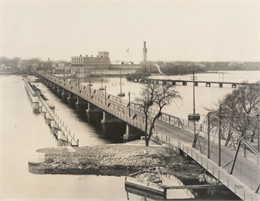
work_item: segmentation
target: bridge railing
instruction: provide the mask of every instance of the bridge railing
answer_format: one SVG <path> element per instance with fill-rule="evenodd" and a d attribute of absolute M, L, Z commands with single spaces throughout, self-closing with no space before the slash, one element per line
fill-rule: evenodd
<path fill-rule="evenodd" d="M 178 144 L 178 148 L 180 149 L 186 154 L 192 158 L 203 167 L 212 175 L 218 180 L 232 191 L 243 200 L 251 200 L 256 201 L 260 199 L 260 195 L 256 193 L 255 194 L 256 187 L 252 185 L 250 189 L 250 185 L 244 183 L 244 181 L 240 181 L 234 176 L 229 174 L 229 172 L 210 159 L 209 159 L 204 155 L 202 154 L 197 150 L 179 141 Z"/>
<path fill-rule="evenodd" d="M 38 97 L 40 101 L 46 110 L 57 125 L 61 130 L 63 134 L 67 140 L 71 145 L 75 145 L 77 146 L 79 145 L 79 141 L 77 140 L 75 140 L 75 136 L 71 134 L 70 130 L 69 132 L 67 126 L 64 125 L 64 122 L 62 122 L 58 115 L 54 114 L 56 113 L 52 111 L 49 107 L 47 103 L 40 97 Z"/>
<path fill-rule="evenodd" d="M 176 151 L 182 150 L 183 152 L 194 160 L 199 164 L 213 176 L 215 177 L 213 178 L 210 177 L 206 179 L 209 182 L 215 182 L 218 180 L 224 185 L 232 191 L 243 200 L 257 201 L 260 200 L 260 195 L 256 193 L 255 192 L 257 186 L 253 186 L 247 183 L 244 183 L 245 181 L 238 178 L 230 174 L 227 170 L 220 166 L 214 161 L 201 153 L 196 149 L 191 147 L 191 146 L 176 140 L 174 137 L 171 137 L 163 133 L 157 132 L 157 131 L 152 135 L 151 139 L 157 142 L 162 144 L 166 144 L 171 148 Z"/>

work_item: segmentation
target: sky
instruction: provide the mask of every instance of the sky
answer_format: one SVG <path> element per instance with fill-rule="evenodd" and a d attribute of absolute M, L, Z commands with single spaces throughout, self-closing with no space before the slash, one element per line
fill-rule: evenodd
<path fill-rule="evenodd" d="M 146 40 L 148 52 L 148 60 L 181 61 L 259 61 L 259 53 L 260 0 L 250 1 L 221 0 L 217 1 L 210 0 L 198 1 L 187 0 L 181 1 L 76 1 L 21 1 L 1 0 L 1 56 L 28 58 L 36 58 L 56 60 L 63 59 L 69 61 L 72 56 L 83 55 L 91 55 L 96 56 L 98 51 L 108 51 L 111 60 L 132 61 L 136 63 L 142 61 L 143 43 Z M 130 49 L 127 55 L 126 49 Z"/>

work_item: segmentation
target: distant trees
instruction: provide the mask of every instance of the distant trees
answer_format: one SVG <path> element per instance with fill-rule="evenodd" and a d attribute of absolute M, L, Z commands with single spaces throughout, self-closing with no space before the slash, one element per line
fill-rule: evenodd
<path fill-rule="evenodd" d="M 178 92 L 175 88 L 175 86 L 167 85 L 147 84 L 142 91 L 139 97 L 134 100 L 139 104 L 142 109 L 142 111 L 145 116 L 145 145 L 149 147 L 149 142 L 152 135 L 152 134 L 156 120 L 160 117 L 162 109 L 176 99 L 181 99 L 181 97 Z M 149 109 L 152 108 L 152 107 L 156 109 L 157 113 L 153 115 L 149 113 Z"/>
<path fill-rule="evenodd" d="M 0 57 L 1 63 L 1 64 L 5 64 L 5 65 L 17 67 L 18 63 L 21 58 L 17 57 L 12 58 L 4 57 Z"/>

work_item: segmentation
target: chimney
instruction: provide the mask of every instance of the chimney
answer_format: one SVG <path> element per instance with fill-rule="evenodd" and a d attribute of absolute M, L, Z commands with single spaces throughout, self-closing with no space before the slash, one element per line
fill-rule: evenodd
<path fill-rule="evenodd" d="M 143 54 L 143 63 L 146 64 L 147 56 L 147 50 L 146 45 L 146 41 L 144 41 Z"/>

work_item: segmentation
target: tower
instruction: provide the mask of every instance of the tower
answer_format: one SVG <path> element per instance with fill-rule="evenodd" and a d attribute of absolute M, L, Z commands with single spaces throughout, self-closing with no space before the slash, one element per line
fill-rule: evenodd
<path fill-rule="evenodd" d="M 146 41 L 144 41 L 143 54 L 143 63 L 145 66 L 147 58 L 147 54 Z"/>

